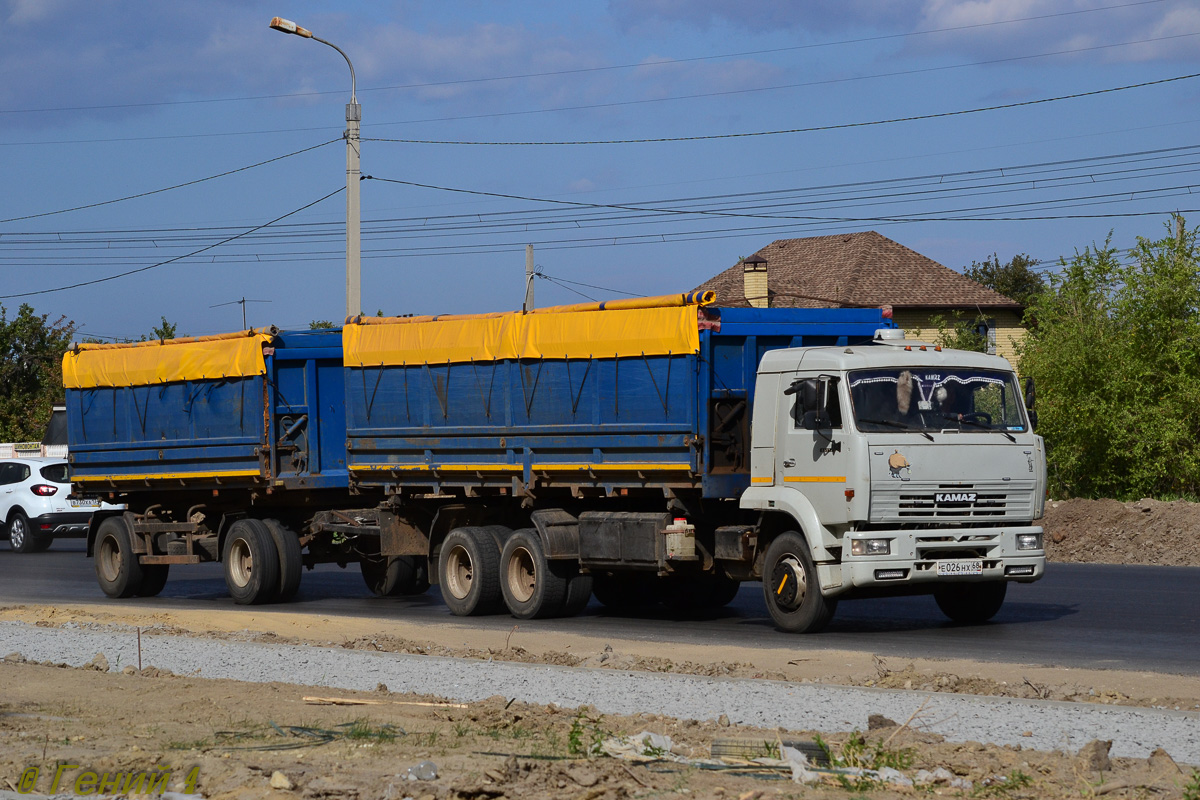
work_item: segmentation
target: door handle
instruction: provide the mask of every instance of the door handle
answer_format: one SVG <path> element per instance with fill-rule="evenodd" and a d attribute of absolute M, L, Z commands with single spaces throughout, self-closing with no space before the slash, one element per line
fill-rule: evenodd
<path fill-rule="evenodd" d="M 795 467 L 796 463 L 795 459 L 789 459 L 784 459 L 783 466 L 786 468 Z"/>

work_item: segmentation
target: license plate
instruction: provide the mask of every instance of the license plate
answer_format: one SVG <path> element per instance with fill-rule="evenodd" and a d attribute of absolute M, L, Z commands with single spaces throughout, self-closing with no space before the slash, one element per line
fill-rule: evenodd
<path fill-rule="evenodd" d="M 938 576 L 952 577 L 955 576 L 974 576 L 981 575 L 983 571 L 983 564 L 982 560 L 955 560 L 951 561 L 941 561 L 937 562 L 937 572 Z"/>
<path fill-rule="evenodd" d="M 98 508 L 100 504 L 99 500 L 77 499 L 70 499 L 69 504 L 73 507 L 94 508 Z"/>

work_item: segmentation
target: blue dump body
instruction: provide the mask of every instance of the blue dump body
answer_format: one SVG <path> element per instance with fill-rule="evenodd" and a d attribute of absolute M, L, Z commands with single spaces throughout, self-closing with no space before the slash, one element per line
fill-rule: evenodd
<path fill-rule="evenodd" d="M 284 488 L 345 488 L 348 482 L 345 461 L 344 379 L 340 329 L 281 332 L 265 357 L 267 375 L 221 380 L 199 380 L 143 386 L 67 390 L 68 435 L 73 479 L 98 488 L 245 486 L 262 485 L 268 481 Z"/>
<path fill-rule="evenodd" d="M 365 486 L 456 488 L 512 486 L 514 494 L 533 487 L 599 487 L 610 493 L 635 486 L 701 490 L 706 498 L 733 498 L 749 485 L 749 419 L 758 365 L 764 353 L 777 348 L 852 344 L 871 340 L 877 328 L 892 326 L 877 309 L 720 309 L 720 329 L 701 330 L 699 353 L 626 358 L 604 357 L 346 368 L 346 418 L 349 466 L 357 484 Z"/>
<path fill-rule="evenodd" d="M 852 344 L 870 340 L 877 328 L 890 326 L 878 309 L 720 309 L 720 329 L 701 330 L 699 353 L 627 358 L 552 359 L 356 368 L 343 366 L 341 330 L 282 331 L 265 351 L 266 376 L 189 381 L 150 386 L 67 390 L 72 478 L 96 490 L 198 489 L 271 486 L 272 490 L 346 490 L 349 486 L 407 488 L 512 487 L 513 493 L 535 486 L 700 489 L 705 497 L 734 498 L 749 485 L 749 426 L 757 365 L 766 351 L 788 347 Z"/>

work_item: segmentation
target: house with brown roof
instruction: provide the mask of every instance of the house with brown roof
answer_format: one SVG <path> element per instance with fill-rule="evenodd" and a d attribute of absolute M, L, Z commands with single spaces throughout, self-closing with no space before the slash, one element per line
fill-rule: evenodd
<path fill-rule="evenodd" d="M 1021 322 L 1024 308 L 1017 302 L 974 281 L 961 274 L 874 231 L 774 241 L 696 288 L 716 291 L 716 305 L 740 307 L 890 307 L 896 324 L 909 332 L 919 330 L 925 340 L 936 338 L 938 329 L 931 319 L 940 316 L 953 323 L 956 313 L 967 321 L 979 320 L 992 352 L 1016 362 L 1015 346 L 1026 334 Z"/>

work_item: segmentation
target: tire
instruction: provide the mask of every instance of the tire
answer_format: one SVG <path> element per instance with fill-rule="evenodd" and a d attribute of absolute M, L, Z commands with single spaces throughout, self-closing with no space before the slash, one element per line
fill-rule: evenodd
<path fill-rule="evenodd" d="M 411 557 L 398 556 L 386 557 L 381 555 L 361 558 L 360 567 L 364 582 L 372 593 L 379 597 L 412 594 L 419 581 L 417 566 Z M 428 589 L 428 582 L 424 585 Z"/>
<path fill-rule="evenodd" d="M 658 591 L 661 602 L 673 611 L 683 613 L 702 614 L 725 607 L 735 598 L 740 588 L 740 583 L 722 573 L 706 573 L 667 578 L 660 581 Z"/>
<path fill-rule="evenodd" d="M 448 608 L 455 616 L 473 616 L 496 613 L 503 608 L 500 573 L 500 548 L 491 532 L 478 526 L 453 529 L 442 542 L 438 564 L 441 594 Z"/>
<path fill-rule="evenodd" d="M 411 586 L 401 591 L 401 594 L 408 596 L 424 595 L 430 587 L 428 558 L 422 557 L 413 557 L 415 568 L 415 578 Z"/>
<path fill-rule="evenodd" d="M 598 574 L 594 576 L 592 590 L 594 597 L 609 610 L 617 612 L 628 612 L 643 611 L 659 603 L 660 597 L 657 587 L 657 579 L 654 575 L 639 573 L 618 573 L 616 574 Z"/>
<path fill-rule="evenodd" d="M 708 609 L 717 609 L 726 607 L 735 599 L 741 589 L 741 582 L 734 579 L 723 573 L 717 573 L 711 577 L 706 586 L 707 591 L 701 603 Z"/>
<path fill-rule="evenodd" d="M 937 605 L 946 616 L 954 622 L 966 624 L 978 624 L 988 621 L 998 613 L 1004 602 L 1008 585 L 1006 581 L 991 581 L 982 583 L 949 583 L 934 590 L 934 597 Z"/>
<path fill-rule="evenodd" d="M 143 578 L 135 594 L 140 597 L 153 597 L 161 593 L 168 579 L 169 571 L 169 564 L 153 564 L 151 565 L 141 565 Z"/>
<path fill-rule="evenodd" d="M 303 566 L 302 554 L 298 536 L 276 519 L 268 519 L 262 521 L 270 532 L 279 557 L 279 585 L 275 600 L 279 602 L 288 602 L 294 597 L 300 586 Z"/>
<path fill-rule="evenodd" d="M 239 519 L 232 524 L 226 536 L 223 551 L 226 584 L 230 594 L 236 604 L 243 605 L 270 603 L 278 595 L 280 559 L 270 529 L 258 519 Z"/>
<path fill-rule="evenodd" d="M 113 598 L 127 598 L 139 593 L 145 574 L 132 547 L 132 535 L 123 517 L 108 517 L 100 523 L 94 547 L 94 565 L 99 585 L 107 596 Z"/>
<path fill-rule="evenodd" d="M 527 528 L 515 531 L 508 537 L 500 558 L 501 586 L 505 604 L 513 616 L 519 619 L 530 619 L 560 616 L 565 609 L 570 575 L 563 564 L 554 564 L 546 559 L 540 536 L 536 529 Z"/>
<path fill-rule="evenodd" d="M 799 532 L 790 531 L 781 534 L 772 541 L 766 551 L 763 570 L 763 589 L 766 606 L 777 627 L 786 632 L 799 633 L 815 633 L 825 628 L 834 616 L 837 600 L 825 598 L 821 593 L 815 567 L 806 541 Z"/>
<path fill-rule="evenodd" d="M 12 552 L 25 554 L 45 551 L 53 541 L 53 537 L 38 536 L 32 529 L 27 515 L 21 509 L 16 509 L 11 513 L 8 525 L 8 531 Z"/>

